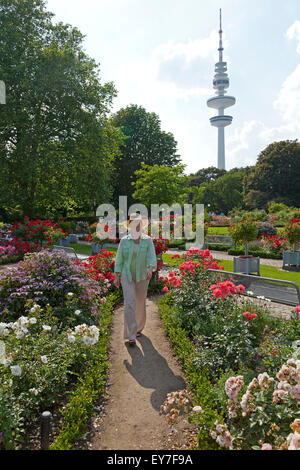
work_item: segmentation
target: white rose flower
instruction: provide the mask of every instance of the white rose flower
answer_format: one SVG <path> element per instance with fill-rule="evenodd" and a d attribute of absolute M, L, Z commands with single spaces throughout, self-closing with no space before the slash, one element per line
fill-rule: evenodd
<path fill-rule="evenodd" d="M 74 314 L 78 316 L 79 314 L 80 316 L 81 311 L 82 310 L 77 310 L 73 313 L 76 313 Z"/>
<path fill-rule="evenodd" d="M 45 364 L 49 363 L 48 362 L 48 359 L 46 355 L 42 356 L 41 357 L 41 361 Z"/>
<path fill-rule="evenodd" d="M 11 364 L 11 361 L 7 358 L 3 358 L 1 361 L 2 365 L 6 368 L 7 367 Z"/>
<path fill-rule="evenodd" d="M 38 394 L 38 390 L 36 388 L 33 388 L 29 389 L 29 392 L 35 395 L 36 397 Z"/>
<path fill-rule="evenodd" d="M 47 325 L 43 325 L 42 327 L 44 331 L 50 331 L 51 329 L 51 327 Z"/>
<path fill-rule="evenodd" d="M 10 367 L 12 375 L 17 376 L 21 376 L 22 370 L 20 366 L 16 365 L 17 366 L 12 366 Z"/>
<path fill-rule="evenodd" d="M 74 296 L 74 293 L 70 292 L 67 294 L 67 296 L 72 297 Z"/>
<path fill-rule="evenodd" d="M 36 324 L 37 323 L 37 319 L 34 317 L 33 317 L 29 319 L 29 323 L 32 324 Z"/>
<path fill-rule="evenodd" d="M 76 338 L 75 337 L 73 334 L 68 334 L 67 338 L 68 336 L 68 342 L 73 343 L 74 343 Z"/>

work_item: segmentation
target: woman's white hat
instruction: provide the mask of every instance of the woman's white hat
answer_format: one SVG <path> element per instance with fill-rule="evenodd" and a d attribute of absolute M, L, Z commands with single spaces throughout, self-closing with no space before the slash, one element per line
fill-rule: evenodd
<path fill-rule="evenodd" d="M 147 218 L 142 218 L 141 214 L 137 213 L 132 213 L 127 221 L 125 221 L 124 225 L 125 225 L 128 229 L 131 223 L 132 222 L 140 222 L 141 224 L 141 228 L 148 226 L 149 222 Z"/>

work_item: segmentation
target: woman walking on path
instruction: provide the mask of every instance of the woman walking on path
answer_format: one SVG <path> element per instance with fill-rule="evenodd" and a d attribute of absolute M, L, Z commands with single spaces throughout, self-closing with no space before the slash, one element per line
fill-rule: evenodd
<path fill-rule="evenodd" d="M 117 253 L 114 268 L 115 278 L 114 283 L 118 289 L 121 281 L 124 299 L 124 339 L 129 341 L 130 345 L 136 345 L 136 337 L 140 336 L 146 321 L 146 301 L 148 286 L 153 273 L 157 268 L 157 263 L 155 250 L 152 238 L 142 232 L 143 227 L 147 225 L 147 221 L 143 220 L 140 214 L 133 213 L 127 223 L 130 233 L 121 239 Z"/>

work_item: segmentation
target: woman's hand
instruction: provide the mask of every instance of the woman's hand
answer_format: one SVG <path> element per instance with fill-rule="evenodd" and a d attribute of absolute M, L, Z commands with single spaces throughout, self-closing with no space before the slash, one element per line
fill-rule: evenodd
<path fill-rule="evenodd" d="M 121 287 L 120 286 L 120 275 L 119 273 L 115 273 L 114 284 L 116 287 L 117 288 Z"/>
<path fill-rule="evenodd" d="M 149 267 L 147 271 L 146 278 L 146 280 L 150 280 L 152 276 L 153 267 Z"/>

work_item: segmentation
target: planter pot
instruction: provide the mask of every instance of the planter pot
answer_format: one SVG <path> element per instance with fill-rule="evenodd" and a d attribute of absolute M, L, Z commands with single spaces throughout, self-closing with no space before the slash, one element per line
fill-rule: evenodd
<path fill-rule="evenodd" d="M 59 246 L 69 247 L 69 243 L 70 243 L 68 239 L 68 238 L 64 239 L 59 239 Z"/>
<path fill-rule="evenodd" d="M 285 267 L 287 265 L 292 265 L 298 267 L 300 266 L 300 251 L 284 251 L 283 254 L 283 267 Z"/>
<path fill-rule="evenodd" d="M 98 253 L 102 247 L 104 245 L 101 245 L 97 243 L 92 242 L 92 255 L 94 255 L 98 254 Z"/>
<path fill-rule="evenodd" d="M 68 239 L 70 243 L 78 243 L 78 236 L 75 234 L 72 234 L 68 235 L 67 239 Z"/>
<path fill-rule="evenodd" d="M 260 275 L 260 259 L 259 257 L 247 256 L 241 256 L 239 257 L 233 257 L 234 267 L 234 272 L 236 273 L 251 274 L 255 274 Z"/>

